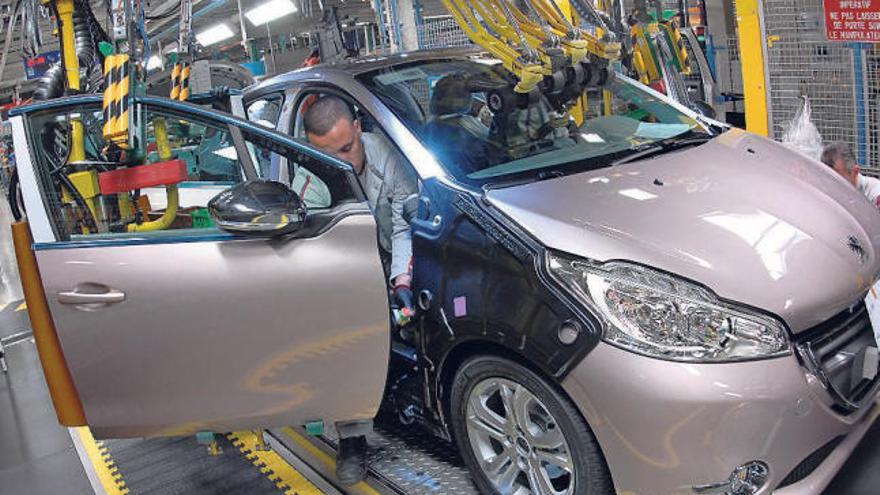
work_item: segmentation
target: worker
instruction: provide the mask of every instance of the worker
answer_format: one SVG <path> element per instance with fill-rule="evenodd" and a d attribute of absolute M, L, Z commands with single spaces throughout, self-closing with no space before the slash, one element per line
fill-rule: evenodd
<path fill-rule="evenodd" d="M 413 171 L 403 157 L 382 134 L 362 131 L 360 121 L 356 119 L 350 106 L 343 100 L 335 96 L 323 96 L 310 105 L 304 116 L 304 128 L 309 142 L 319 149 L 351 164 L 364 191 L 376 218 L 382 255 L 389 277 L 393 305 L 408 314 L 414 313 L 411 287 L 411 263 L 412 253 L 410 220 L 418 202 L 418 183 Z M 372 428 L 372 420 L 336 423 L 340 439 L 337 460 L 336 476 L 341 483 L 351 485 L 363 479 L 366 473 L 366 435 Z"/>
<path fill-rule="evenodd" d="M 311 67 L 320 64 L 320 53 L 318 49 L 314 48 L 307 57 L 302 64 L 301 67 Z"/>
<path fill-rule="evenodd" d="M 865 176 L 860 173 L 860 168 L 853 152 L 848 144 L 841 142 L 835 142 L 825 147 L 821 157 L 821 161 L 833 169 L 866 196 L 871 203 L 880 208 L 880 179 Z"/>

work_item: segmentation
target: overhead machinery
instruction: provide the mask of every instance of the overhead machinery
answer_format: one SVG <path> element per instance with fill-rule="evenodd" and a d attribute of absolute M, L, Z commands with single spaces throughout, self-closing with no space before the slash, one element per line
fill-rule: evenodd
<path fill-rule="evenodd" d="M 101 133 L 88 138 L 87 122 L 94 125 L 89 115 L 70 114 L 65 125 L 56 123 L 48 140 L 56 143 L 52 179 L 61 193 L 62 213 L 69 225 L 76 225 L 75 231 L 84 234 L 114 232 L 137 232 L 166 229 L 174 222 L 178 211 L 178 184 L 188 179 L 186 163 L 172 158 L 165 118 L 154 118 L 147 123 L 139 105 L 134 104 L 135 95 L 145 95 L 146 65 L 150 57 L 150 45 L 145 26 L 147 17 L 142 0 L 111 0 L 108 5 L 109 33 L 105 31 L 95 19 L 87 0 L 42 0 L 54 14 L 62 53 L 61 66 L 50 69 L 35 94 L 36 100 L 103 91 Z M 184 0 L 180 5 L 179 55 L 173 70 L 172 98 L 183 101 L 189 97 L 188 85 L 193 41 L 191 0 Z M 152 213 L 147 200 L 139 194 L 143 188 L 165 186 L 168 204 L 161 214 Z"/>
<path fill-rule="evenodd" d="M 605 0 L 595 3 L 591 0 L 442 0 L 446 8 L 469 39 L 498 59 L 515 80 L 513 87 L 506 91 L 496 91 L 489 103 L 493 111 L 508 111 L 534 103 L 542 94 L 556 110 L 569 111 L 577 123 L 581 122 L 584 90 L 601 87 L 613 77 L 614 70 L 620 70 L 687 106 L 692 106 L 684 79 L 690 72 L 687 50 L 684 45 L 677 16 L 665 16 L 660 0 L 638 0 L 628 14 L 620 0 Z"/>
<path fill-rule="evenodd" d="M 567 13 L 555 0 L 528 0 L 517 2 L 506 0 L 443 0 L 444 5 L 469 38 L 499 60 L 516 80 L 509 91 L 497 91 L 490 96 L 489 105 L 493 111 L 509 111 L 514 108 L 525 106 L 544 95 L 557 110 L 568 109 L 574 106 L 587 87 L 605 85 L 613 76 L 612 63 L 620 59 L 621 45 L 616 35 L 606 24 L 603 18 L 591 3 L 584 0 L 572 0 Z M 583 25 L 576 19 L 581 16 L 587 24 Z"/>

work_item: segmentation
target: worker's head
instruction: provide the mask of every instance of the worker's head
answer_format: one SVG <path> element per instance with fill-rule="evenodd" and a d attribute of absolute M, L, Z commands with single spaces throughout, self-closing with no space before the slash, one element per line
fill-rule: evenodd
<path fill-rule="evenodd" d="M 304 116 L 304 127 L 309 142 L 321 150 L 340 159 L 351 163 L 357 173 L 362 171 L 365 161 L 365 154 L 361 138 L 361 128 L 350 107 L 344 100 L 335 96 L 324 96 L 310 105 Z"/>
<path fill-rule="evenodd" d="M 858 185 L 859 168 L 854 153 L 848 144 L 840 142 L 836 142 L 829 145 L 824 149 L 821 158 L 822 162 L 829 166 L 855 186 Z"/>

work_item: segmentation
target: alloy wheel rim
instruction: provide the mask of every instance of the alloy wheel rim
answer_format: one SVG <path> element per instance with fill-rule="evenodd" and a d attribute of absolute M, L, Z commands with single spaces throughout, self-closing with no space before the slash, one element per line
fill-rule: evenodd
<path fill-rule="evenodd" d="M 571 495 L 575 488 L 575 469 L 570 448 L 556 420 L 545 405 L 532 393 L 522 385 L 508 379 L 493 377 L 481 381 L 472 389 L 467 403 L 466 426 L 471 447 L 481 470 L 501 495 Z"/>

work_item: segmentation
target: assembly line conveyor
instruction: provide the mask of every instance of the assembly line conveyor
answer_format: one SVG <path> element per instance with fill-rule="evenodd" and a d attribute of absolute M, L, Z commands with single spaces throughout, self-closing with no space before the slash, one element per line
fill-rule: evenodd
<path fill-rule="evenodd" d="M 258 495 L 283 493 L 303 495 L 321 494 L 394 495 L 422 495 L 454 493 L 464 495 L 479 494 L 467 469 L 453 445 L 432 435 L 415 425 L 405 425 L 393 420 L 377 420 L 374 433 L 368 436 L 368 476 L 366 482 L 347 489 L 334 482 L 336 440 L 331 436 L 308 436 L 303 429 L 295 427 L 277 428 L 263 432 L 266 445 L 285 464 L 284 468 L 302 479 L 298 484 L 286 478 L 282 481 L 270 471 L 278 466 L 267 466 L 253 458 L 250 451 L 231 438 L 218 436 L 218 452 L 211 455 L 191 437 L 113 440 L 97 441 L 103 460 L 116 477 L 118 494 L 206 494 L 217 493 Z"/>

